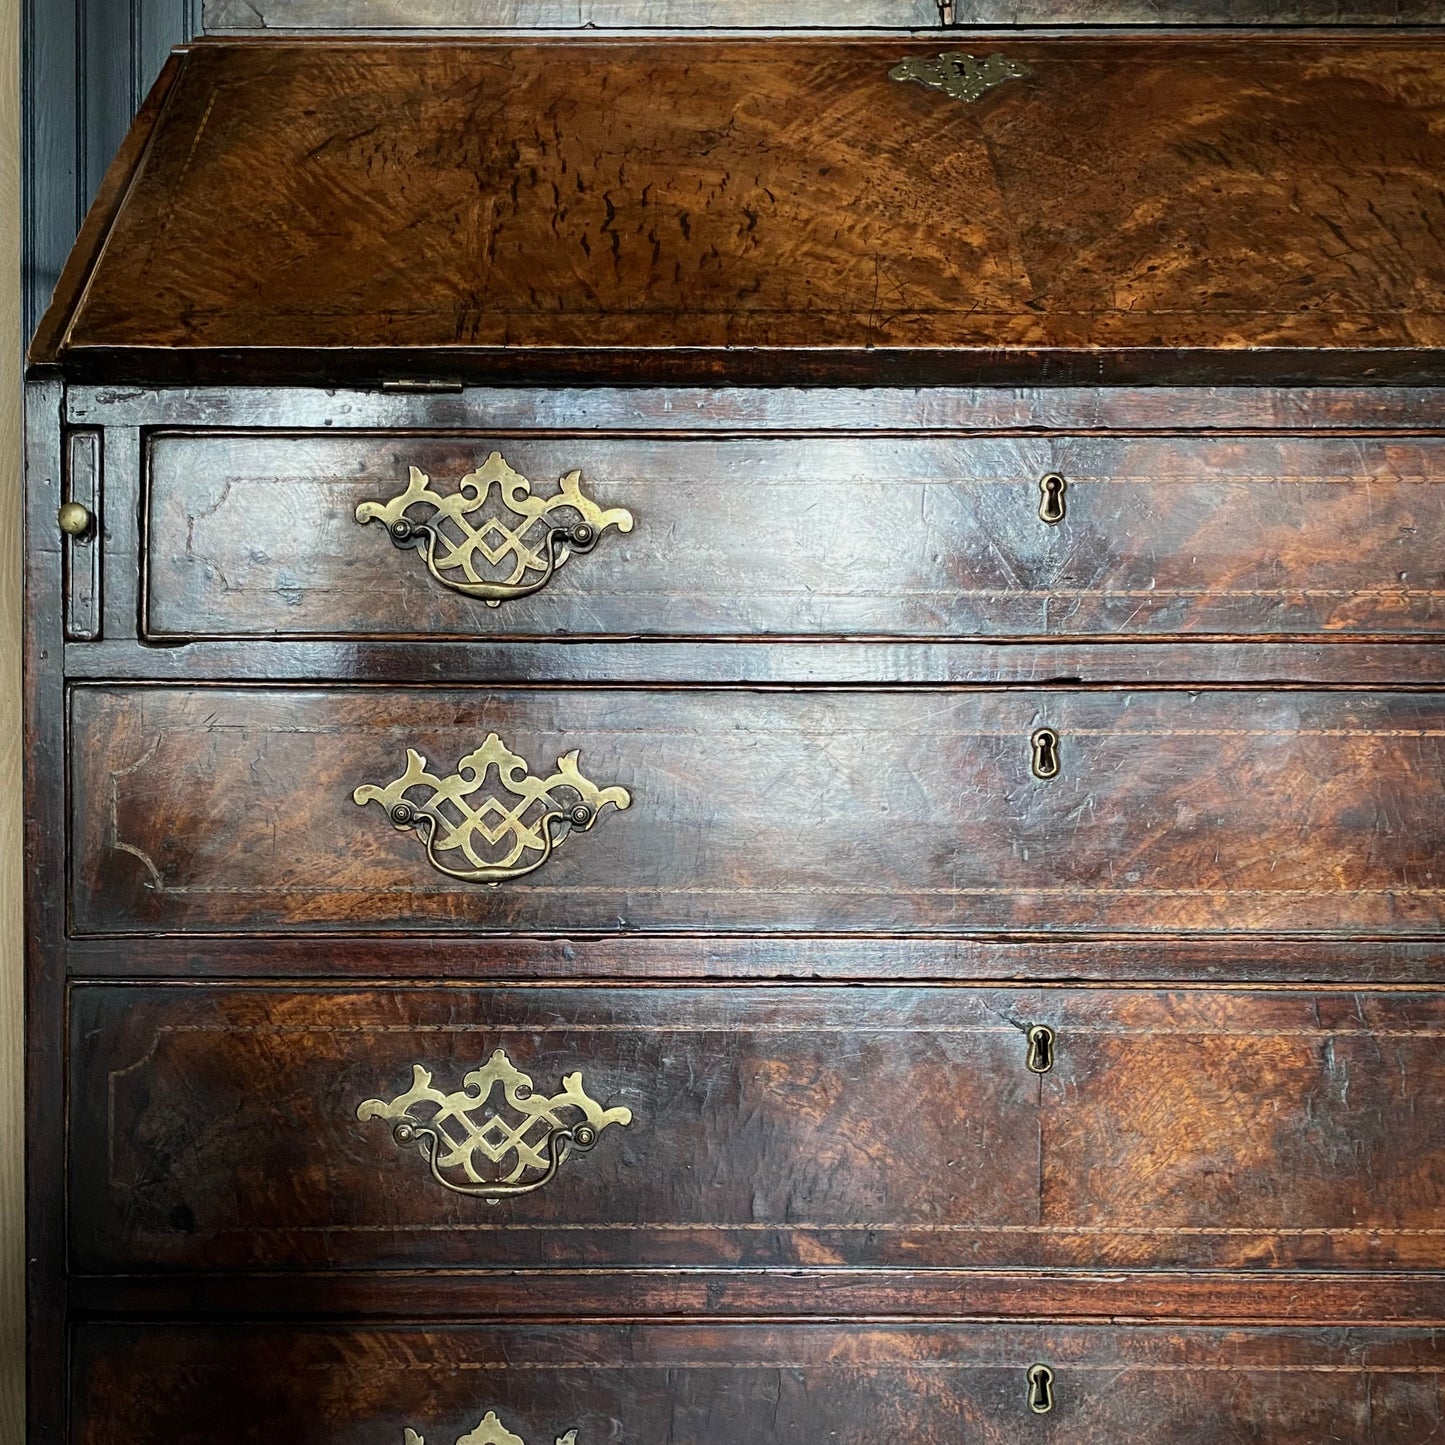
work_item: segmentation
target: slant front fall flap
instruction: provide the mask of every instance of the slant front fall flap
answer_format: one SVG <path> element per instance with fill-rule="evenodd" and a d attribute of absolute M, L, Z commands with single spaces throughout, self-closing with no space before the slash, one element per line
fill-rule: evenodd
<path fill-rule="evenodd" d="M 183 56 L 83 296 L 57 305 L 33 357 L 87 377 L 279 380 L 428 376 L 519 379 L 945 381 L 999 378 L 1438 379 L 1445 275 L 1438 238 L 1445 226 L 1445 46 L 1430 38 L 1047 38 L 940 34 L 879 39 L 501 40 L 464 43 L 203 42 Z"/>

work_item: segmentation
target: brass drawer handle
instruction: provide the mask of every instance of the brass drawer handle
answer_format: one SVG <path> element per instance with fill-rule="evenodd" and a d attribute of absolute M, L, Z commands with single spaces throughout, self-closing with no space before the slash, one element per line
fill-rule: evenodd
<path fill-rule="evenodd" d="M 428 860 L 437 871 L 457 880 L 493 886 L 528 875 L 543 866 L 571 833 L 590 831 L 602 810 L 610 805 L 622 811 L 631 806 L 631 795 L 621 786 L 599 788 L 579 772 L 577 749 L 558 758 L 556 772 L 543 780 L 531 775 L 526 760 L 511 751 L 497 734 L 490 733 L 480 748 L 461 759 L 456 772 L 443 778 L 429 772 L 426 757 L 409 747 L 405 774 L 385 787 L 366 785 L 354 789 L 355 804 L 380 803 L 398 831 L 417 831 L 423 839 Z M 466 866 L 455 867 L 443 859 L 442 854 L 460 854 Z M 414 789 L 423 793 L 420 802 L 408 796 Z"/>
<path fill-rule="evenodd" d="M 449 1191 L 494 1202 L 540 1190 L 551 1181 L 570 1156 L 590 1152 L 607 1126 L 631 1124 L 632 1112 L 626 1107 L 603 1108 L 585 1092 L 580 1071 L 562 1078 L 562 1092 L 548 1098 L 535 1095 L 531 1078 L 517 1069 L 503 1050 L 497 1049 L 486 1064 L 466 1075 L 463 1089 L 446 1095 L 432 1086 L 432 1071 L 414 1063 L 411 1087 L 390 1101 L 370 1098 L 359 1105 L 355 1114 L 362 1123 L 378 1117 L 392 1122 L 393 1139 L 400 1148 L 416 1147 L 428 1162 L 433 1179 Z M 501 1108 L 490 1102 L 499 1086 L 502 1092 Z M 562 1114 L 581 1114 L 569 1123 Z"/>
<path fill-rule="evenodd" d="M 1055 1397 L 1053 1388 L 1054 1371 L 1046 1365 L 1037 1363 L 1029 1367 L 1026 1375 L 1028 1387 L 1028 1407 L 1032 1413 L 1042 1415 L 1052 1411 L 1055 1404 Z"/>
<path fill-rule="evenodd" d="M 451 496 L 433 490 L 427 474 L 411 466 L 407 489 L 387 502 L 364 501 L 354 510 L 358 524 L 382 521 L 396 547 L 420 549 L 430 575 L 443 586 L 493 607 L 541 591 L 571 555 L 591 552 L 609 526 L 628 534 L 635 520 L 627 509 L 602 509 L 581 492 L 581 472 L 575 470 L 561 477 L 557 494 L 547 498 L 531 496 L 531 483 L 513 469 L 494 450 L 480 468 L 463 477 Z M 414 506 L 430 507 L 432 512 L 419 518 L 409 513 Z M 494 487 L 502 505 L 488 509 Z"/>
<path fill-rule="evenodd" d="M 456 1441 L 454 1445 L 526 1445 L 525 1441 L 503 1426 L 495 1412 L 489 1412 L 475 1429 Z M 425 1445 L 423 1437 L 408 1426 L 405 1430 L 403 1445 Z M 557 1438 L 555 1445 L 577 1445 L 578 1431 L 574 1429 Z"/>

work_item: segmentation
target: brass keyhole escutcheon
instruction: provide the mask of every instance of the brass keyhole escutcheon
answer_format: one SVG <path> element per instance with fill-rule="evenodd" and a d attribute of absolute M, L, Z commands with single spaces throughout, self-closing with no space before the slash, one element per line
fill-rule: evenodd
<path fill-rule="evenodd" d="M 1054 1393 L 1053 1389 L 1054 1373 L 1051 1368 L 1040 1363 L 1030 1366 L 1027 1371 L 1028 1395 L 1028 1406 L 1031 1412 L 1040 1415 L 1050 1413 L 1054 1407 Z"/>
<path fill-rule="evenodd" d="M 1038 513 L 1041 520 L 1051 525 L 1061 522 L 1066 515 L 1065 495 L 1067 488 L 1067 481 L 1060 473 L 1048 473 L 1040 480 L 1039 487 L 1041 498 Z"/>
<path fill-rule="evenodd" d="M 1031 769 L 1034 776 L 1042 780 L 1049 780 L 1058 776 L 1060 769 L 1059 736 L 1053 729 L 1045 727 L 1034 731 L 1031 740 Z"/>
<path fill-rule="evenodd" d="M 1045 1025 L 1036 1025 L 1029 1028 L 1026 1035 L 1028 1049 L 1026 1063 L 1031 1072 L 1041 1075 L 1051 1071 L 1054 1061 L 1054 1031 Z"/>

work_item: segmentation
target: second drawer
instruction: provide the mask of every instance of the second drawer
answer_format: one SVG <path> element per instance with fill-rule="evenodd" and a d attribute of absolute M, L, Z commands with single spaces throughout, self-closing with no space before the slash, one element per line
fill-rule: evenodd
<path fill-rule="evenodd" d="M 1434 993 L 976 988 L 284 988 L 80 986 L 73 999 L 71 1164 L 73 1262 L 82 1273 L 180 1268 L 717 1265 L 1433 1269 L 1441 1264 L 1438 1202 L 1445 1190 L 1445 1115 L 1428 1105 L 1445 1091 L 1445 999 Z"/>
<path fill-rule="evenodd" d="M 976 690 L 754 692 L 737 690 L 80 687 L 73 695 L 74 925 L 79 933 L 428 930 L 605 933 L 1285 933 L 1440 937 L 1445 898 L 1437 863 L 1445 844 L 1445 706 L 1439 694 L 1234 691 Z"/>

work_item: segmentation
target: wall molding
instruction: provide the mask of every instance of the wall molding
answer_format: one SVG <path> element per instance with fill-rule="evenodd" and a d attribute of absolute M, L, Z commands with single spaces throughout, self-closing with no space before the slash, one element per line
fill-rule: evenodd
<path fill-rule="evenodd" d="M 200 32 L 202 0 L 24 0 L 22 36 L 22 161 L 23 195 L 22 269 L 23 333 L 28 340 L 45 307 L 94 194 L 133 117 L 172 47 Z"/>

